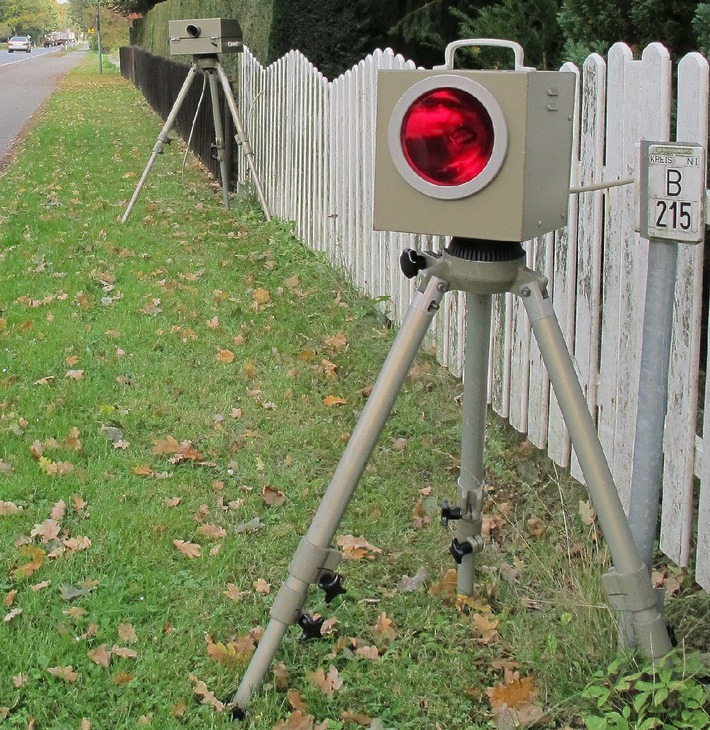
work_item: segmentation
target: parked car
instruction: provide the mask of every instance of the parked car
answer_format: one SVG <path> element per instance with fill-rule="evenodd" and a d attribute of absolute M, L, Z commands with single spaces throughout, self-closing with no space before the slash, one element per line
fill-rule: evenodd
<path fill-rule="evenodd" d="M 7 46 L 7 50 L 11 53 L 15 51 L 25 51 L 26 53 L 30 53 L 32 49 L 32 44 L 29 36 L 14 36 L 9 39 Z"/>

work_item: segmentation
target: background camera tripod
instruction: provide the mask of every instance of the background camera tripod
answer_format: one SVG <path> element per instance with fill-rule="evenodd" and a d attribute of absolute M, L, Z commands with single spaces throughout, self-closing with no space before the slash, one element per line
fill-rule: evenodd
<path fill-rule="evenodd" d="M 147 164 L 124 214 L 122 218 L 122 224 L 127 221 L 154 164 L 158 155 L 162 153 L 164 145 L 169 142 L 168 135 L 198 71 L 202 70 L 206 75 L 209 84 L 215 135 L 215 153 L 219 164 L 225 210 L 229 208 L 229 188 L 230 172 L 224 154 L 224 135 L 219 102 L 217 76 L 221 83 L 237 133 L 235 137 L 236 142 L 242 146 L 245 157 L 261 207 L 267 220 L 272 217 L 254 161 L 254 155 L 232 92 L 228 78 L 216 55 L 196 55 L 192 65 L 157 140 Z"/>
<path fill-rule="evenodd" d="M 473 558 L 483 547 L 481 532 L 484 475 L 483 460 L 487 398 L 489 343 L 493 294 L 511 292 L 522 299 L 576 453 L 615 567 L 602 578 L 612 606 L 629 612 L 637 644 L 646 656 L 656 660 L 672 648 L 658 605 L 658 594 L 652 587 L 648 568 L 642 563 L 549 296 L 545 278 L 524 266 L 524 251 L 520 244 L 454 238 L 444 253 L 405 251 L 401 259 L 402 269 L 409 278 L 422 271 L 421 283 L 323 499 L 289 566 L 289 575 L 275 598 L 269 623 L 233 698 L 236 716 L 242 716 L 251 696 L 264 679 L 289 626 L 299 623 L 306 633 L 317 633 L 319 625 L 302 611 L 310 584 L 318 584 L 326 590 L 326 601 L 342 590 L 335 570 L 341 555 L 331 545 L 341 520 L 435 314 L 447 290 L 458 290 L 467 292 L 467 313 L 461 467 L 456 508 L 445 508 L 441 519 L 456 521 L 456 532 L 450 550 L 458 564 L 458 593 L 465 596 L 473 594 Z"/>

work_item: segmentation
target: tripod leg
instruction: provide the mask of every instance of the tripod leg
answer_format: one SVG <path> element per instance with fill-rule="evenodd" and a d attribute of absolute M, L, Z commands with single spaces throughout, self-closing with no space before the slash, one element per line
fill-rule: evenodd
<path fill-rule="evenodd" d="M 268 221 L 273 217 L 265 196 L 258 172 L 255 165 L 253 151 L 233 95 L 229 80 L 221 64 L 217 64 L 217 70 L 233 120 L 237 133 L 235 137 L 237 144 L 241 145 L 244 153 L 245 159 L 249 168 L 259 201 L 265 216 Z"/>
<path fill-rule="evenodd" d="M 301 541 L 289 567 L 289 575 L 276 597 L 270 613 L 271 619 L 232 700 L 243 711 L 253 693 L 262 682 L 278 650 L 288 627 L 298 621 L 310 585 L 316 582 L 324 569 L 333 569 L 339 559 L 339 554 L 330 547 L 343 515 L 350 501 L 433 318 L 447 289 L 447 283 L 435 276 L 425 280 L 413 300 L 357 424 L 307 533 Z"/>
<path fill-rule="evenodd" d="M 124 214 L 122 218 L 122 224 L 127 221 L 145 183 L 157 157 L 162 152 L 163 147 L 167 140 L 169 131 L 172 127 L 183 102 L 195 77 L 198 68 L 197 64 L 193 64 L 190 69 L 173 106 L 159 135 L 148 162 Z"/>
<path fill-rule="evenodd" d="M 224 204 L 224 208 L 228 210 L 230 206 L 229 199 L 229 190 L 230 174 L 224 152 L 225 147 L 223 127 L 221 113 L 219 103 L 218 86 L 213 69 L 208 69 L 207 75 L 210 91 L 212 105 L 213 121 L 215 132 L 215 146 L 217 158 L 220 168 L 221 179 Z"/>
<path fill-rule="evenodd" d="M 459 479 L 458 502 L 461 517 L 456 524 L 456 537 L 450 550 L 459 564 L 457 574 L 457 588 L 459 596 L 469 596 L 473 595 L 474 575 L 474 557 L 484 547 L 481 533 L 482 523 L 484 472 L 483 462 L 485 438 L 492 301 L 491 295 L 468 292 L 467 297 L 467 309 L 462 430 L 461 470 Z"/>
<path fill-rule="evenodd" d="M 514 292 L 521 297 L 527 312 L 556 396 L 584 475 L 590 497 L 595 509 L 614 564 L 614 569 L 604 577 L 603 581 L 613 608 L 629 612 L 638 646 L 649 659 L 659 659 L 671 650 L 671 643 L 658 606 L 656 593 L 651 584 L 649 571 L 642 561 L 627 520 L 594 424 L 577 377 L 550 299 L 544 296 L 538 279 L 534 273 L 525 270 Z"/>

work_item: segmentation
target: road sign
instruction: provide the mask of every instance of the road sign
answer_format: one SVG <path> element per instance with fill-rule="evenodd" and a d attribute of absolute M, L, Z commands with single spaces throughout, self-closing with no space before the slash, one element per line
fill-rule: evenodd
<path fill-rule="evenodd" d="M 640 147 L 639 204 L 639 232 L 646 238 L 664 239 L 687 243 L 699 243 L 704 240 L 705 228 L 706 152 L 703 145 L 642 140 Z"/>

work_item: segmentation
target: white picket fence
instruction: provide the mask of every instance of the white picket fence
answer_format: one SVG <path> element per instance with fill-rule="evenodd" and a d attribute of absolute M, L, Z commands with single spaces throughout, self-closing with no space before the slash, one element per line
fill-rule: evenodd
<path fill-rule="evenodd" d="M 295 223 L 295 232 L 308 247 L 325 253 L 368 297 L 386 297 L 389 316 L 399 323 L 411 300 L 415 285 L 399 272 L 399 254 L 406 247 L 437 249 L 442 240 L 372 230 L 373 174 L 377 69 L 415 67 L 390 51 L 377 51 L 331 83 L 301 54 L 293 51 L 265 69 L 246 48 L 241 66 L 239 102 L 267 198 L 275 215 Z M 634 233 L 634 185 L 570 195 L 568 227 L 525 244 L 529 266 L 548 276 L 554 304 L 623 502 L 628 505 L 638 387 L 648 242 Z M 612 46 L 606 59 L 593 53 L 580 70 L 570 63 L 562 68 L 578 75 L 577 115 L 571 188 L 634 177 L 635 145 L 641 138 L 708 144 L 708 61 L 698 53 L 687 54 L 678 64 L 676 130 L 672 133 L 672 63 L 665 47 L 652 43 L 636 61 L 626 44 Z M 703 246 L 684 246 L 679 252 L 666 426 L 661 536 L 661 550 L 678 565 L 686 566 L 695 547 L 697 582 L 710 591 L 710 447 L 705 449 L 702 434 L 710 434 L 710 387 L 699 393 Z M 489 389 L 492 408 L 581 480 L 564 423 L 521 304 L 509 294 L 496 297 Z M 441 363 L 459 376 L 463 369 L 464 294 L 449 294 L 431 332 Z M 704 423 L 698 428 L 699 413 L 704 413 Z"/>

